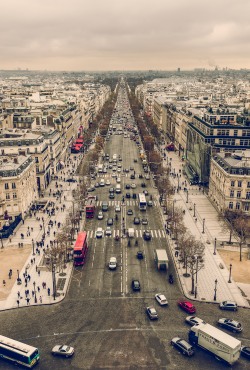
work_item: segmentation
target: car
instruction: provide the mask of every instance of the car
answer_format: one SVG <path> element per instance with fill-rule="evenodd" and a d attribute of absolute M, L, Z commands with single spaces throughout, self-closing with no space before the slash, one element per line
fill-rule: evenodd
<path fill-rule="evenodd" d="M 171 345 L 178 349 L 183 355 L 189 356 L 187 357 L 194 355 L 194 350 L 192 346 L 186 341 L 185 340 L 180 338 L 181 337 L 176 337 L 171 340 Z"/>
<path fill-rule="evenodd" d="M 108 265 L 110 270 L 115 270 L 117 267 L 117 261 L 116 257 L 111 257 L 109 261 L 109 265 Z"/>
<path fill-rule="evenodd" d="M 155 297 L 156 301 L 160 304 L 159 305 L 163 306 L 167 306 L 168 304 L 168 302 L 165 296 L 165 295 L 159 293 L 155 295 Z"/>
<path fill-rule="evenodd" d="M 95 234 L 96 238 L 102 238 L 103 236 L 103 229 L 101 228 L 97 228 L 96 233 Z"/>
<path fill-rule="evenodd" d="M 110 193 L 109 195 L 109 199 L 114 199 L 115 197 L 115 193 Z"/>
<path fill-rule="evenodd" d="M 109 193 L 114 193 L 115 191 L 114 187 L 112 187 L 109 189 Z"/>
<path fill-rule="evenodd" d="M 104 217 L 103 212 L 101 211 L 99 211 L 97 218 L 98 220 L 102 220 Z"/>
<path fill-rule="evenodd" d="M 179 301 L 178 304 L 178 306 L 184 310 L 185 311 L 189 313 L 194 313 L 196 312 L 196 308 L 195 307 L 191 302 L 187 301 Z"/>
<path fill-rule="evenodd" d="M 106 180 L 106 185 L 110 185 L 111 184 L 110 180 Z"/>
<path fill-rule="evenodd" d="M 127 168 L 126 167 L 124 171 L 127 173 L 129 172 L 129 169 Z"/>
<path fill-rule="evenodd" d="M 237 333 L 241 332 L 243 328 L 242 327 L 241 323 L 235 320 L 225 318 L 221 318 L 218 320 L 218 324 L 219 326 L 229 330 L 236 333 L 237 331 Z"/>
<path fill-rule="evenodd" d="M 88 188 L 87 191 L 87 192 L 91 192 L 95 191 L 95 188 L 96 187 L 92 186 Z"/>
<path fill-rule="evenodd" d="M 119 178 L 116 178 L 116 182 L 119 183 L 121 183 L 121 178 L 117 177 Z"/>
<path fill-rule="evenodd" d="M 116 173 L 112 173 L 111 177 L 114 178 L 118 177 L 117 176 L 117 174 Z"/>
<path fill-rule="evenodd" d="M 107 236 L 111 236 L 112 235 L 112 231 L 109 225 L 106 229 L 105 234 Z"/>
<path fill-rule="evenodd" d="M 148 220 L 146 218 L 142 218 L 141 221 L 142 225 L 147 225 L 148 224 Z"/>
<path fill-rule="evenodd" d="M 115 171 L 113 172 L 117 171 L 117 167 L 115 166 L 113 166 L 112 171 Z"/>
<path fill-rule="evenodd" d="M 112 226 L 113 224 L 113 218 L 108 218 L 107 222 L 107 226 Z"/>
<path fill-rule="evenodd" d="M 127 215 L 133 215 L 133 210 L 129 209 L 128 208 Z"/>
<path fill-rule="evenodd" d="M 108 168 L 111 169 L 112 169 L 113 165 L 112 167 L 112 164 L 109 164 Z"/>
<path fill-rule="evenodd" d="M 115 212 L 121 212 L 121 208 L 120 205 L 116 205 L 115 208 Z"/>
<path fill-rule="evenodd" d="M 150 319 L 150 320 L 154 320 L 158 319 L 158 315 L 155 308 L 151 306 L 150 306 L 146 308 L 146 312 Z"/>
<path fill-rule="evenodd" d="M 71 183 L 77 182 L 77 180 L 72 178 L 68 178 L 70 179 L 66 179 L 66 182 L 73 182 Z"/>
<path fill-rule="evenodd" d="M 137 163 L 137 159 L 135 157 L 134 162 L 135 163 Z"/>
<path fill-rule="evenodd" d="M 132 285 L 132 290 L 135 291 L 140 291 L 140 284 L 139 280 L 134 280 L 136 279 L 132 280 L 131 287 Z"/>
<path fill-rule="evenodd" d="M 233 301 L 224 301 L 220 303 L 219 308 L 222 310 L 226 310 L 237 311 L 238 307 L 237 303 Z"/>
<path fill-rule="evenodd" d="M 130 193 L 126 193 L 126 198 L 131 198 L 131 194 Z"/>
<path fill-rule="evenodd" d="M 135 179 L 135 175 L 133 174 L 131 174 L 130 177 L 130 179 Z"/>
<path fill-rule="evenodd" d="M 194 316 L 188 316 L 187 318 L 186 316 L 185 322 L 192 326 L 203 323 L 205 323 L 205 321 L 204 321 L 198 317 Z"/>
<path fill-rule="evenodd" d="M 148 174 L 146 174 L 145 177 L 146 180 L 150 180 L 150 175 Z"/>
<path fill-rule="evenodd" d="M 136 184 L 134 183 L 132 183 L 131 186 L 132 189 L 135 189 L 136 188 Z"/>
<path fill-rule="evenodd" d="M 107 169 L 105 168 L 103 168 L 103 173 L 107 173 Z"/>
<path fill-rule="evenodd" d="M 130 189 L 131 188 L 130 184 L 126 184 L 125 187 L 126 189 Z"/>
<path fill-rule="evenodd" d="M 99 183 L 97 183 L 99 182 L 95 183 L 94 187 L 95 185 L 95 188 L 97 188 L 99 187 Z"/>
<path fill-rule="evenodd" d="M 143 182 L 142 184 L 141 182 L 141 187 L 145 188 L 146 186 L 147 185 Z"/>
<path fill-rule="evenodd" d="M 242 346 L 241 349 L 241 356 L 246 357 L 244 358 L 250 359 L 250 347 L 244 346 Z"/>
<path fill-rule="evenodd" d="M 152 237 L 151 232 L 149 230 L 145 230 L 143 233 L 143 237 L 145 241 L 150 241 Z"/>
<path fill-rule="evenodd" d="M 144 257 L 144 256 L 142 251 L 138 251 L 137 254 L 137 258 L 139 259 L 143 259 Z"/>
<path fill-rule="evenodd" d="M 143 192 L 145 195 L 146 196 L 149 194 L 147 190 L 143 190 Z"/>
<path fill-rule="evenodd" d="M 134 167 L 132 166 L 130 166 L 130 170 L 133 171 L 134 171 Z"/>
<path fill-rule="evenodd" d="M 51 352 L 54 356 L 58 355 L 66 357 L 71 357 L 74 353 L 74 348 L 67 345 L 57 345 L 53 347 Z"/>
<path fill-rule="evenodd" d="M 134 224 L 136 225 L 140 224 L 140 218 L 136 217 L 134 217 Z"/>
<path fill-rule="evenodd" d="M 151 207 L 153 206 L 153 203 L 150 199 L 147 203 L 148 206 Z"/>

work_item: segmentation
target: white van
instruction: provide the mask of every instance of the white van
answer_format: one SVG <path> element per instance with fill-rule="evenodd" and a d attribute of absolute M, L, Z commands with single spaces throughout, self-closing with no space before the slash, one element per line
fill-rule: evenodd
<path fill-rule="evenodd" d="M 116 193 L 121 193 L 121 185 L 119 184 L 116 185 L 116 191 L 115 189 Z"/>
<path fill-rule="evenodd" d="M 100 183 L 100 187 L 104 187 L 105 185 L 105 180 L 103 179 L 101 179 L 99 185 Z"/>

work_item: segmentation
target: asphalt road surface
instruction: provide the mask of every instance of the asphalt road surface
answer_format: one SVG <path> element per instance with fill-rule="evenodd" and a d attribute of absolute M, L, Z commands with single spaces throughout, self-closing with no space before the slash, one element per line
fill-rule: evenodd
<path fill-rule="evenodd" d="M 112 158 L 113 154 L 121 155 L 122 161 L 116 161 L 122 165 L 122 169 L 134 167 L 123 175 L 123 171 L 119 172 L 108 169 L 107 173 L 101 174 L 93 181 L 93 185 L 102 178 L 111 182 L 110 186 L 99 187 L 92 194 L 98 196 L 97 208 L 95 218 L 86 220 L 85 227 L 89 235 L 89 250 L 86 264 L 81 268 L 75 268 L 68 294 L 62 303 L 50 306 L 30 307 L 11 311 L 1 312 L 0 317 L 1 334 L 38 347 L 42 357 L 36 369 L 50 370 L 69 369 L 75 370 L 80 369 L 184 369 L 194 370 L 199 369 L 223 369 L 228 367 L 200 349 L 196 349 L 194 357 L 188 359 L 171 347 L 170 341 L 175 335 L 187 339 L 189 327 L 184 321 L 187 314 L 178 308 L 177 302 L 180 298 L 184 298 L 178 285 L 171 259 L 169 269 L 174 274 L 175 284 L 169 285 L 166 273 L 157 271 L 154 260 L 154 249 L 168 247 L 157 195 L 152 180 L 138 179 L 138 173 L 144 175 L 136 142 L 123 134 L 118 135 L 113 132 L 103 151 Z M 216 320 L 225 315 L 220 312 L 217 305 L 202 303 L 196 303 L 197 315 L 209 323 L 216 325 Z M 141 184 L 144 180 L 146 188 L 153 199 L 153 206 L 142 212 L 138 209 L 138 199 L 125 198 L 124 205 L 121 198 L 127 193 L 137 193 L 142 192 Z M 249 346 L 250 328 L 249 311 L 241 309 L 236 313 L 226 313 L 227 317 L 233 317 L 242 322 L 244 328 L 242 334 L 232 334 Z M 74 357 L 68 359 L 53 357 L 50 352 L 53 346 L 59 343 L 72 345 L 75 349 Z M 112 236 L 96 239 L 95 234 L 97 227 L 102 227 L 105 232 L 108 217 L 113 217 Z M 135 227 L 135 237 L 128 247 L 128 238 L 122 238 L 118 242 L 113 239 L 116 234 L 123 235 L 123 228 Z M 115 199 L 109 199 L 109 188 L 116 185 L 116 178 L 111 176 L 115 172 L 121 179 L 122 194 L 115 194 Z M 159 320 L 150 322 L 144 311 L 148 305 L 152 305 L 157 309 Z M 162 293 L 168 298 L 169 307 L 160 307 L 154 299 L 155 293 Z M 96 220 L 103 200 L 109 201 L 109 211 L 105 212 L 103 220 Z M 130 117 L 129 108 L 123 95 L 118 111 L 121 118 L 126 113 Z M 115 271 L 108 270 L 108 261 L 113 255 L 117 258 L 118 266 Z M 249 368 L 248 360 L 240 359 L 233 368 L 243 370 Z M 148 226 L 132 224 L 135 216 L 148 218 Z M 133 292 L 131 288 L 131 279 L 139 279 L 141 286 L 140 292 Z M 152 241 L 144 241 L 142 236 L 145 228 L 152 230 Z M 0 369 L 17 369 L 14 365 L 0 361 Z M 118 220 L 115 220 L 115 204 L 121 204 L 121 212 L 117 212 Z M 138 260 L 136 256 L 138 249 L 144 252 L 144 260 Z M 136 184 L 136 189 L 125 189 L 125 184 Z M 128 209 L 132 209 L 133 216 L 127 215 Z M 133 180 L 129 177 L 135 172 L 137 177 Z M 134 246 L 137 239 L 139 246 Z M 126 117 L 121 123 L 126 123 Z M 104 161 L 108 166 L 110 162 Z"/>

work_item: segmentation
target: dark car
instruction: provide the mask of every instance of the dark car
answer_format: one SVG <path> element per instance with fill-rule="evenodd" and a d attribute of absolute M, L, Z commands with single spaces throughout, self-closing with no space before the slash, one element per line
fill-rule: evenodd
<path fill-rule="evenodd" d="M 135 179 L 135 175 L 133 174 L 131 174 L 130 179 Z"/>
<path fill-rule="evenodd" d="M 142 225 L 147 225 L 148 224 L 148 220 L 145 218 L 143 218 L 141 219 Z"/>
<path fill-rule="evenodd" d="M 171 340 L 171 345 L 178 349 L 183 355 L 191 356 L 194 355 L 194 351 L 192 346 L 186 341 L 185 340 L 178 337 L 176 337 Z"/>
<path fill-rule="evenodd" d="M 139 259 L 143 259 L 144 257 L 144 256 L 142 251 L 138 251 L 137 254 L 137 258 Z"/>
<path fill-rule="evenodd" d="M 133 210 L 132 209 L 128 209 L 127 214 L 128 215 L 133 215 Z"/>
<path fill-rule="evenodd" d="M 126 193 L 126 198 L 131 198 L 131 194 L 130 193 Z"/>
<path fill-rule="evenodd" d="M 137 163 L 137 159 L 134 159 L 134 163 Z"/>
<path fill-rule="evenodd" d="M 130 184 L 126 184 L 125 187 L 126 189 L 130 189 L 131 185 L 130 187 Z"/>
<path fill-rule="evenodd" d="M 141 182 L 141 187 L 145 188 L 146 186 L 147 185 L 143 182 L 142 184 Z"/>
<path fill-rule="evenodd" d="M 67 182 L 77 182 L 77 180 L 75 179 L 70 178 L 65 181 Z"/>
<path fill-rule="evenodd" d="M 246 357 L 244 358 L 250 359 L 250 347 L 244 346 L 242 346 L 241 349 L 241 356 Z"/>
<path fill-rule="evenodd" d="M 134 199 L 138 198 L 137 197 L 137 196 L 134 192 L 132 195 L 133 200 Z"/>
<path fill-rule="evenodd" d="M 140 284 L 139 280 L 132 280 L 131 286 L 132 286 L 133 291 L 140 291 Z"/>
<path fill-rule="evenodd" d="M 115 198 L 115 194 L 114 193 L 110 193 L 109 195 L 109 199 L 114 199 Z"/>
<path fill-rule="evenodd" d="M 115 191 L 114 187 L 112 187 L 109 189 L 109 193 L 114 193 Z"/>
<path fill-rule="evenodd" d="M 134 224 L 136 225 L 140 224 L 140 218 L 136 217 L 134 217 Z"/>
<path fill-rule="evenodd" d="M 113 218 L 108 218 L 107 223 L 108 226 L 112 226 L 113 224 Z"/>
<path fill-rule="evenodd" d="M 146 308 L 146 312 L 150 319 L 152 320 L 156 320 L 158 319 L 158 315 L 154 307 L 151 306 Z"/>
<path fill-rule="evenodd" d="M 144 240 L 148 241 L 151 240 L 152 236 L 150 231 L 149 230 L 145 230 L 143 233 L 143 236 Z"/>

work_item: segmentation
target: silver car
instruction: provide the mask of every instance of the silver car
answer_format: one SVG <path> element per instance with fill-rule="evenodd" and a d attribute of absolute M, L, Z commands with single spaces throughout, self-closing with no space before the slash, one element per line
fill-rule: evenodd
<path fill-rule="evenodd" d="M 57 345 L 53 347 L 52 351 L 51 351 L 53 355 L 58 355 L 66 357 L 71 357 L 74 353 L 74 348 L 67 345 Z"/>

